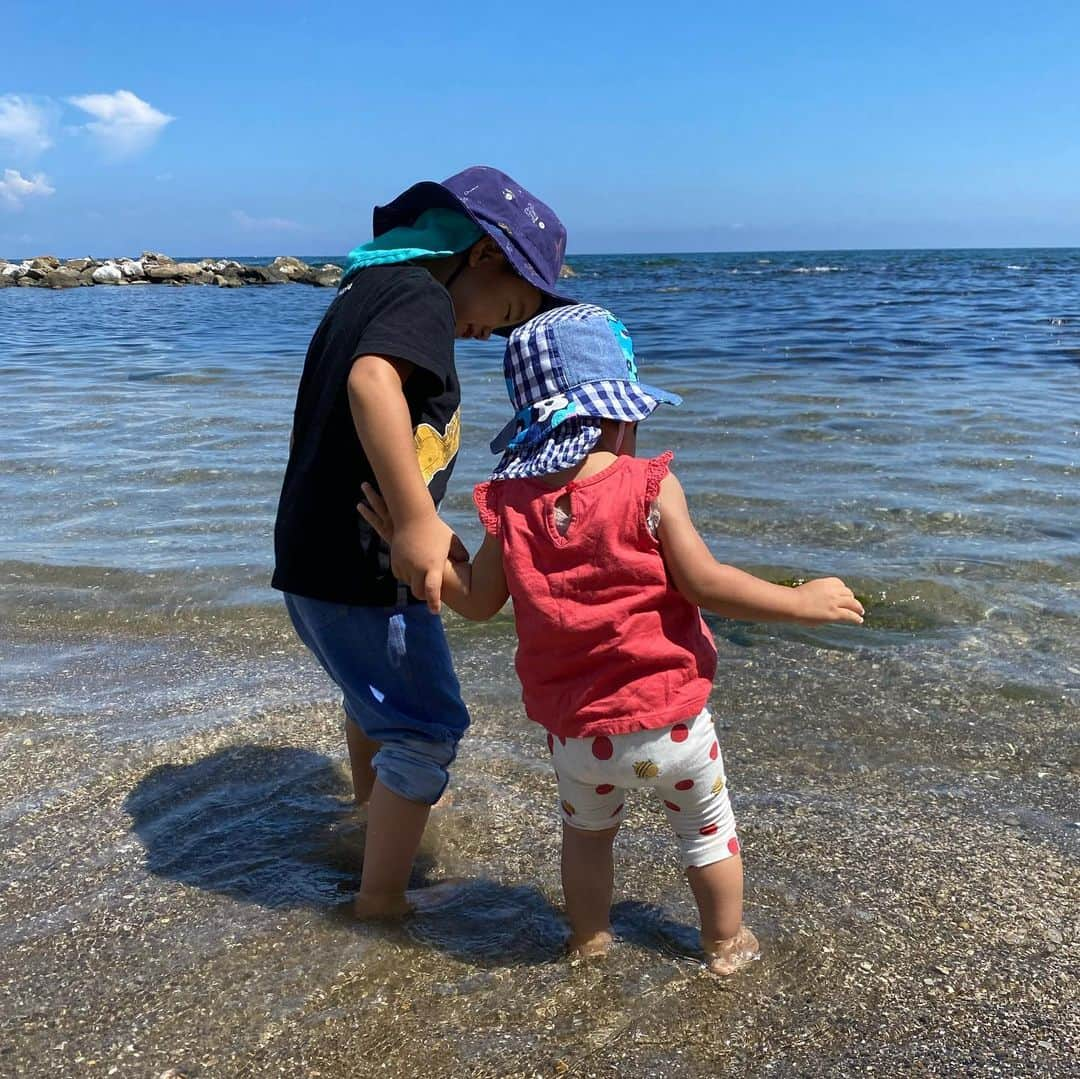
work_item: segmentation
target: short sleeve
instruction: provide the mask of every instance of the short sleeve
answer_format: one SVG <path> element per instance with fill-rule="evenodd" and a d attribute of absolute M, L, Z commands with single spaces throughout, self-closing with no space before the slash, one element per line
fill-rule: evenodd
<path fill-rule="evenodd" d="M 672 451 L 667 451 L 659 456 L 648 461 L 646 470 L 645 500 L 647 505 L 653 502 L 658 498 L 660 486 L 663 480 L 669 474 L 669 466 L 675 455 Z"/>
<path fill-rule="evenodd" d="M 501 503 L 501 492 L 498 484 L 489 481 L 477 485 L 474 489 L 473 498 L 479 514 L 480 519 L 487 533 L 495 537 L 499 534 Z"/>
<path fill-rule="evenodd" d="M 425 269 L 408 268 L 397 271 L 377 296 L 372 297 L 372 312 L 353 349 L 353 357 L 368 354 L 389 356 L 406 361 L 428 372 L 445 384 L 454 370 L 454 350 L 455 328 L 453 305 L 448 293 Z"/>

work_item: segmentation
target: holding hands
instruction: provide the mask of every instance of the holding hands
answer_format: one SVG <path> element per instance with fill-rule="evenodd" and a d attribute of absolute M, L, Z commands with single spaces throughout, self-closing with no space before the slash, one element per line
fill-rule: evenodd
<path fill-rule="evenodd" d="M 447 560 L 457 563 L 468 561 L 469 555 L 461 540 L 441 519 L 435 511 L 396 527 L 386 502 L 370 483 L 363 483 L 362 488 L 366 501 L 359 503 L 356 508 L 363 518 L 390 547 L 391 569 L 395 577 L 408 585 L 414 596 L 425 601 L 433 613 L 440 612 L 443 575 Z"/>

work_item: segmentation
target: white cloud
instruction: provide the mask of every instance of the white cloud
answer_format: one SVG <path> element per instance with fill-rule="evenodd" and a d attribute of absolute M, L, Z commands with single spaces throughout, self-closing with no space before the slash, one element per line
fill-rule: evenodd
<path fill-rule="evenodd" d="M 28 178 L 21 175 L 19 171 L 12 169 L 5 169 L 0 180 L 0 201 L 14 208 L 18 208 L 24 198 L 39 196 L 46 196 L 54 194 L 55 190 L 50 184 L 44 174 L 40 173 Z"/>
<path fill-rule="evenodd" d="M 240 210 L 234 210 L 232 214 L 233 220 L 243 229 L 253 231 L 294 231 L 299 230 L 303 227 L 297 222 L 287 219 L 274 217 L 262 218 L 255 218 Z"/>
<path fill-rule="evenodd" d="M 54 121 L 55 106 L 48 102 L 41 104 L 14 94 L 0 95 L 0 138 L 10 143 L 16 152 L 27 157 L 35 156 L 54 145 L 50 132 Z"/>
<path fill-rule="evenodd" d="M 97 119 L 85 125 L 85 129 L 98 139 L 111 155 L 121 157 L 130 156 L 149 147 L 167 124 L 175 118 L 160 111 L 128 90 L 119 90 L 110 94 L 93 94 L 67 98 L 68 102 Z"/>

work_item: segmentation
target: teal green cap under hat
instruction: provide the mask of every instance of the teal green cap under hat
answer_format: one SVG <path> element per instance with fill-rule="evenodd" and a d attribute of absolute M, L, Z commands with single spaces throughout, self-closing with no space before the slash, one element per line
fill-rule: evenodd
<path fill-rule="evenodd" d="M 421 259 L 432 259 L 462 253 L 485 235 L 480 226 L 463 214 L 443 208 L 431 208 L 419 215 L 413 224 L 395 227 L 368 242 L 353 249 L 348 256 L 341 282 L 343 286 L 357 271 L 371 266 L 396 264 Z"/>

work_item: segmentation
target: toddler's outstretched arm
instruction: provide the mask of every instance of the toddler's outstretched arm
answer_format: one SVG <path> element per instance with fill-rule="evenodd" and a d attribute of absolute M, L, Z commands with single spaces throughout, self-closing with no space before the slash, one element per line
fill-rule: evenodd
<path fill-rule="evenodd" d="M 826 578 L 810 581 L 796 588 L 775 585 L 731 566 L 718 563 L 693 525 L 683 489 L 675 476 L 669 473 L 662 481 L 659 494 L 660 520 L 658 534 L 665 562 L 678 591 L 696 605 L 729 618 L 751 621 L 788 621 L 809 624 L 832 622 L 862 623 L 864 610 L 849 588 L 838 578 Z"/>

